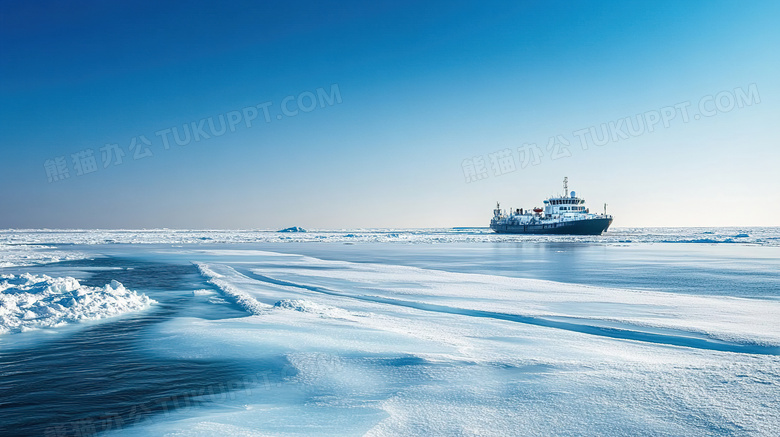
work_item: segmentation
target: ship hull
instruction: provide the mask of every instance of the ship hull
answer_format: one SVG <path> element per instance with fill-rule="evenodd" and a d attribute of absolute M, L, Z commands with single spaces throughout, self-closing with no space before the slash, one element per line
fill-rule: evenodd
<path fill-rule="evenodd" d="M 555 234 L 578 235 L 600 235 L 608 229 L 612 222 L 612 218 L 598 218 L 594 219 L 590 219 L 561 222 L 541 223 L 522 225 L 517 225 L 491 224 L 491 229 L 497 233 L 510 234 Z"/>

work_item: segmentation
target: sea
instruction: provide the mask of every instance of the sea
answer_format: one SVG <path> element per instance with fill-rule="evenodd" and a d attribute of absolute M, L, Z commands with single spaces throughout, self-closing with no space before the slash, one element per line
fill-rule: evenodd
<path fill-rule="evenodd" d="M 780 435 L 780 227 L 760 228 L 615 228 L 600 236 L 498 235 L 485 228 L 423 229 L 355 229 L 278 232 L 270 230 L 0 230 L 0 436 L 430 436 L 646 435 L 651 436 Z"/>

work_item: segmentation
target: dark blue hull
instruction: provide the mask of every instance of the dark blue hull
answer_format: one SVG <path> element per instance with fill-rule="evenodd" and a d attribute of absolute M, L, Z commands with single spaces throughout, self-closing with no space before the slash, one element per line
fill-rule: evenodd
<path fill-rule="evenodd" d="M 595 219 L 590 219 L 562 222 L 542 223 L 523 225 L 505 225 L 491 224 L 490 228 L 497 233 L 518 234 L 555 234 L 578 235 L 600 235 L 608 229 L 612 222 L 612 218 L 599 218 Z"/>

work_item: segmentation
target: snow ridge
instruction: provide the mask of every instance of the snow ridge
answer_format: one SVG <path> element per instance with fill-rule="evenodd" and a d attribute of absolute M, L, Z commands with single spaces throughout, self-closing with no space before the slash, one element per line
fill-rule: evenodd
<path fill-rule="evenodd" d="M 212 270 L 207 264 L 195 262 L 195 264 L 203 276 L 208 278 L 208 282 L 216 286 L 222 293 L 231 298 L 239 305 L 253 315 L 258 315 L 266 313 L 271 307 L 258 301 L 249 294 L 235 287 L 227 281 L 221 278 L 225 276 Z"/>

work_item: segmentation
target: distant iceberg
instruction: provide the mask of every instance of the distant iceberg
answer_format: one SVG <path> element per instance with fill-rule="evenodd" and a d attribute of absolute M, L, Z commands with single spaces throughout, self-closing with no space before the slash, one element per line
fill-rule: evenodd
<path fill-rule="evenodd" d="M 277 232 L 307 232 L 306 230 L 300 227 L 294 226 L 295 227 L 291 227 L 280 230 Z"/>

